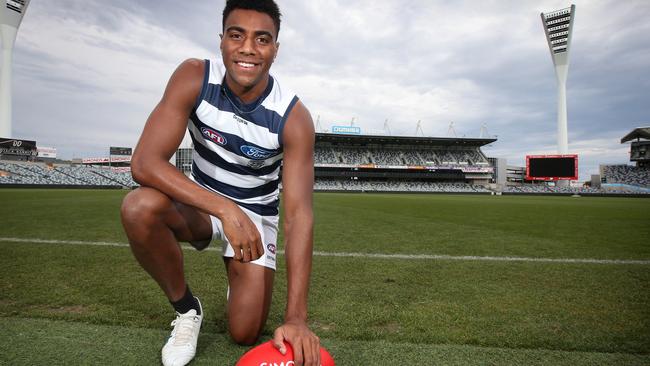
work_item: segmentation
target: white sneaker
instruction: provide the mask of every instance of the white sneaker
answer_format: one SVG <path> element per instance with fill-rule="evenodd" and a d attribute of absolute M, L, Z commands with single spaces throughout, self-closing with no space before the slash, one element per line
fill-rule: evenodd
<path fill-rule="evenodd" d="M 203 317 L 203 312 L 199 299 L 195 297 L 198 303 L 201 314 L 197 315 L 197 311 L 193 309 L 184 314 L 177 313 L 177 318 L 170 324 L 174 327 L 168 340 L 162 349 L 162 362 L 164 366 L 183 366 L 190 362 L 195 355 L 198 337 Z"/>

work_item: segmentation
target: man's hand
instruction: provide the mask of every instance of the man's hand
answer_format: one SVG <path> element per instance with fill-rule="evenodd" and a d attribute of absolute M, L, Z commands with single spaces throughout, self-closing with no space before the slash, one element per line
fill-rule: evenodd
<path fill-rule="evenodd" d="M 293 348 L 295 366 L 320 366 L 320 340 L 307 326 L 306 322 L 296 321 L 289 321 L 277 328 L 274 333 L 273 344 L 283 355 L 286 354 L 286 348 L 283 341 L 287 341 Z"/>
<path fill-rule="evenodd" d="M 231 208 L 223 215 L 221 219 L 223 226 L 224 234 L 228 240 L 234 251 L 234 259 L 239 261 L 246 262 L 254 261 L 264 254 L 264 249 L 261 240 L 260 234 L 256 227 L 249 217 L 237 206 L 234 203 Z"/>

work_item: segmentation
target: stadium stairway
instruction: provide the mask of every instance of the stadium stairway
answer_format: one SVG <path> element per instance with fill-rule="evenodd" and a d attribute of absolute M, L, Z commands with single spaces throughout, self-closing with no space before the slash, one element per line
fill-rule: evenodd
<path fill-rule="evenodd" d="M 77 177 L 74 176 L 70 174 L 56 168 L 53 170 L 56 171 L 60 174 L 64 175 L 76 181 L 78 181 L 82 183 L 80 184 L 87 185 L 91 185 L 92 183 L 85 180 L 81 178 Z"/>
<path fill-rule="evenodd" d="M 117 185 L 123 188 L 132 188 L 115 179 L 101 173 L 97 171 L 93 170 L 91 172 L 110 181 L 115 183 L 115 185 Z"/>

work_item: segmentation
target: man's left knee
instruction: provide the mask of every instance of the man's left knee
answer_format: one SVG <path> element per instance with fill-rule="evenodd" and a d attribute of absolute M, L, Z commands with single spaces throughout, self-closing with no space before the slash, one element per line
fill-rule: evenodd
<path fill-rule="evenodd" d="M 235 325 L 230 325 L 229 330 L 230 335 L 233 341 L 238 344 L 244 346 L 249 346 L 255 344 L 259 337 L 260 337 L 261 329 L 254 329 L 254 327 L 239 327 Z"/>

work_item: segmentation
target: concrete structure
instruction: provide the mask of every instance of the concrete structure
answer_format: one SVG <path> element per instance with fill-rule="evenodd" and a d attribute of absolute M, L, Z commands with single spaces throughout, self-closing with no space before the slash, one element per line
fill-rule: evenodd
<path fill-rule="evenodd" d="M 643 168 L 647 169 L 650 168 L 650 127 L 640 127 L 636 128 L 621 139 L 621 143 L 631 142 L 630 151 L 630 161 L 636 164 L 637 168 Z"/>
<path fill-rule="evenodd" d="M 592 174 L 591 177 L 591 188 L 597 189 L 601 188 L 601 175 L 599 174 Z"/>
<path fill-rule="evenodd" d="M 490 165 L 494 167 L 493 176 L 491 183 L 495 184 L 495 188 L 499 191 L 501 191 L 503 187 L 507 185 L 508 180 L 507 179 L 508 170 L 507 159 L 503 158 L 488 158 Z"/>
<path fill-rule="evenodd" d="M 558 95 L 557 137 L 558 153 L 562 155 L 568 154 L 568 139 L 566 89 L 569 61 L 569 54 L 572 36 L 572 32 L 575 15 L 575 5 L 571 5 L 570 7 L 546 13 L 541 13 L 541 18 L 554 66 L 557 81 Z M 564 185 L 568 185 L 568 181 L 561 181 L 557 184 Z"/>
<path fill-rule="evenodd" d="M 512 186 L 516 185 L 518 186 L 523 185 L 526 181 L 525 182 L 526 171 L 526 167 L 524 166 L 506 165 L 506 186 Z"/>
<path fill-rule="evenodd" d="M 12 54 L 17 32 L 30 0 L 0 0 L 0 31 L 2 38 L 2 67 L 0 77 L 0 137 L 8 138 L 12 138 Z"/>
<path fill-rule="evenodd" d="M 573 25 L 575 17 L 575 5 L 571 5 L 571 7 L 541 14 L 542 21 L 549 48 L 554 65 L 557 81 L 558 93 L 557 142 L 559 154 L 568 154 L 568 138 L 566 94 L 566 85 L 568 73 L 569 59 L 569 54 L 571 42 Z"/>

